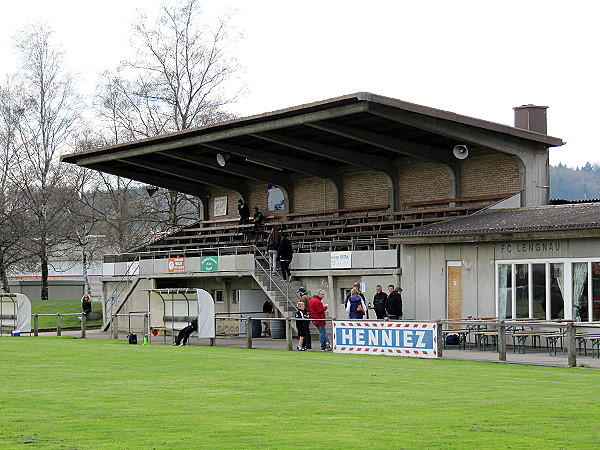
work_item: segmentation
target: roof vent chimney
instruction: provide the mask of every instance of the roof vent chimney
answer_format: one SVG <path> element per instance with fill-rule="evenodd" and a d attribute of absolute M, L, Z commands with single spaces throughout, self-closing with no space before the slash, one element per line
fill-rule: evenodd
<path fill-rule="evenodd" d="M 547 134 L 547 116 L 546 114 L 547 106 L 536 106 L 532 104 L 512 108 L 515 110 L 515 127 L 543 134 Z"/>

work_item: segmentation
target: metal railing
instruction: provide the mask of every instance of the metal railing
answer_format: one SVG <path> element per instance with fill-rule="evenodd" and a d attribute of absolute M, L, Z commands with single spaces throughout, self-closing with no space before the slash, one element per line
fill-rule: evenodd
<path fill-rule="evenodd" d="M 512 337 L 513 354 L 517 348 L 525 352 L 526 338 L 531 337 L 534 346 L 536 337 L 541 347 L 541 338 L 546 337 L 546 347 L 556 354 L 556 347 L 559 340 L 563 343 L 563 352 L 567 352 L 568 365 L 574 368 L 577 364 L 577 350 L 581 350 L 582 340 L 585 347 L 587 344 L 586 339 L 600 339 L 600 323 L 564 321 L 553 321 L 526 319 L 520 320 L 508 319 L 504 320 L 490 319 L 468 319 L 459 321 L 447 320 L 439 321 L 440 325 L 439 329 L 442 334 L 456 334 L 463 335 L 462 339 L 470 339 L 471 333 L 475 338 L 479 350 L 481 349 L 480 340 L 491 336 L 495 341 L 491 348 L 496 347 L 499 361 L 507 361 L 507 355 L 508 337 Z M 598 329 L 598 335 L 586 333 L 577 334 L 577 328 L 584 329 Z M 442 331 L 442 325 L 457 325 L 465 327 L 460 329 L 448 328 Z M 438 341 L 440 356 L 442 356 L 444 340 Z"/>
<path fill-rule="evenodd" d="M 288 283 L 285 283 L 285 292 L 273 277 L 273 275 L 282 278 L 281 274 L 276 270 L 276 267 L 271 267 L 270 260 L 257 246 L 254 246 L 254 252 L 255 270 L 259 269 L 264 274 L 269 278 L 269 290 L 273 290 L 273 285 L 285 298 L 287 302 L 286 306 L 291 307 L 292 310 L 295 310 L 296 306 L 294 302 L 290 298 L 290 294 L 293 295 L 294 300 L 296 300 L 296 294 L 290 287 Z M 264 267 L 257 258 L 257 254 L 267 262 L 267 267 Z"/>
<path fill-rule="evenodd" d="M 87 325 L 86 314 L 80 313 L 56 313 L 54 314 L 50 313 L 40 314 L 36 313 L 32 315 L 34 324 L 33 328 L 33 332 L 34 336 L 39 336 L 39 317 L 49 317 L 56 316 L 56 336 L 62 336 L 62 316 L 80 316 L 81 320 L 81 326 L 80 324 L 81 333 L 81 337 L 85 339 L 86 335 Z"/>

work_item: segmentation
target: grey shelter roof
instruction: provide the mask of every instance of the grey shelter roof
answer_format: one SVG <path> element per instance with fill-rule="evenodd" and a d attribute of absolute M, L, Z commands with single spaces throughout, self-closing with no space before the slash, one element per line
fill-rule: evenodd
<path fill-rule="evenodd" d="M 390 238 L 390 243 L 411 244 L 498 241 L 513 240 L 566 238 L 581 237 L 593 237 L 600 236 L 600 203 L 575 204 L 540 206 L 515 209 L 496 209 L 488 208 L 468 216 L 449 220 L 404 231 Z"/>
<path fill-rule="evenodd" d="M 425 161 L 454 165 L 458 162 L 451 152 L 456 144 L 469 145 L 469 154 L 473 156 L 507 152 L 511 149 L 530 146 L 550 147 L 564 145 L 561 139 L 550 136 L 368 93 L 357 93 L 340 97 L 150 138 L 63 156 L 62 161 L 199 196 L 214 187 L 233 189 L 245 197 L 250 184 L 271 183 L 289 189 L 294 177 L 314 176 L 339 180 L 344 172 L 359 169 L 393 173 L 399 165 Z M 224 166 L 217 163 L 217 154 L 225 155 L 227 159 Z"/>

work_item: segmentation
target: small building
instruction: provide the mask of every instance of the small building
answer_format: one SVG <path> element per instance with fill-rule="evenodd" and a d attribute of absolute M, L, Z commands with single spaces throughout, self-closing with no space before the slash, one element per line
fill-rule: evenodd
<path fill-rule="evenodd" d="M 588 321 L 600 321 L 600 203 L 577 203 L 508 209 L 487 208 L 469 216 L 403 231 L 390 238 L 390 243 L 399 245 L 406 316 L 417 319 L 423 319 L 480 317 L 560 319 Z"/>

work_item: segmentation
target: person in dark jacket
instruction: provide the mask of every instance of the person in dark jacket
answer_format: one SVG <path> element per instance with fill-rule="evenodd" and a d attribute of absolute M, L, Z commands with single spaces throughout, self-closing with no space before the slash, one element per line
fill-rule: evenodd
<path fill-rule="evenodd" d="M 87 294 L 85 294 L 82 298 L 81 300 L 82 304 L 82 308 L 83 314 L 87 314 L 92 311 L 91 297 Z"/>
<path fill-rule="evenodd" d="M 305 320 L 297 320 L 296 325 L 298 332 L 299 340 L 297 350 L 302 351 L 306 351 L 305 341 L 307 336 L 310 336 L 309 321 Z M 297 303 L 297 310 L 295 314 L 295 318 L 300 319 L 307 319 L 309 316 L 305 306 L 304 302 L 301 301 Z"/>
<path fill-rule="evenodd" d="M 191 321 L 191 324 L 185 327 L 179 332 L 175 342 L 172 346 L 185 346 L 191 333 L 198 330 L 198 319 L 196 318 Z"/>
<path fill-rule="evenodd" d="M 307 291 L 306 287 L 302 286 L 298 289 L 298 293 L 300 296 L 300 301 L 305 304 L 306 308 L 306 317 L 309 317 L 308 310 L 308 304 L 311 298 L 310 294 Z M 312 340 L 310 332 L 310 328 L 309 326 L 303 342 L 304 347 L 307 349 L 312 349 Z"/>
<path fill-rule="evenodd" d="M 278 250 L 278 257 L 280 262 L 282 274 L 282 281 L 290 282 L 292 277 L 291 276 L 291 272 L 289 268 L 293 257 L 293 251 L 292 244 L 284 234 L 281 238 Z"/>
<path fill-rule="evenodd" d="M 382 286 L 377 284 L 376 289 L 376 293 L 373 299 L 373 306 L 378 320 L 382 320 L 385 316 L 386 311 L 385 310 L 385 303 L 387 299 L 388 295 L 382 291 Z"/>
<path fill-rule="evenodd" d="M 249 223 L 250 213 L 250 211 L 248 206 L 241 198 L 238 202 L 238 210 L 240 217 L 239 224 L 242 225 Z"/>
<path fill-rule="evenodd" d="M 390 320 L 400 320 L 403 318 L 402 303 L 402 299 L 401 294 L 402 290 L 401 288 L 397 288 L 389 294 L 385 304 L 387 315 Z"/>

